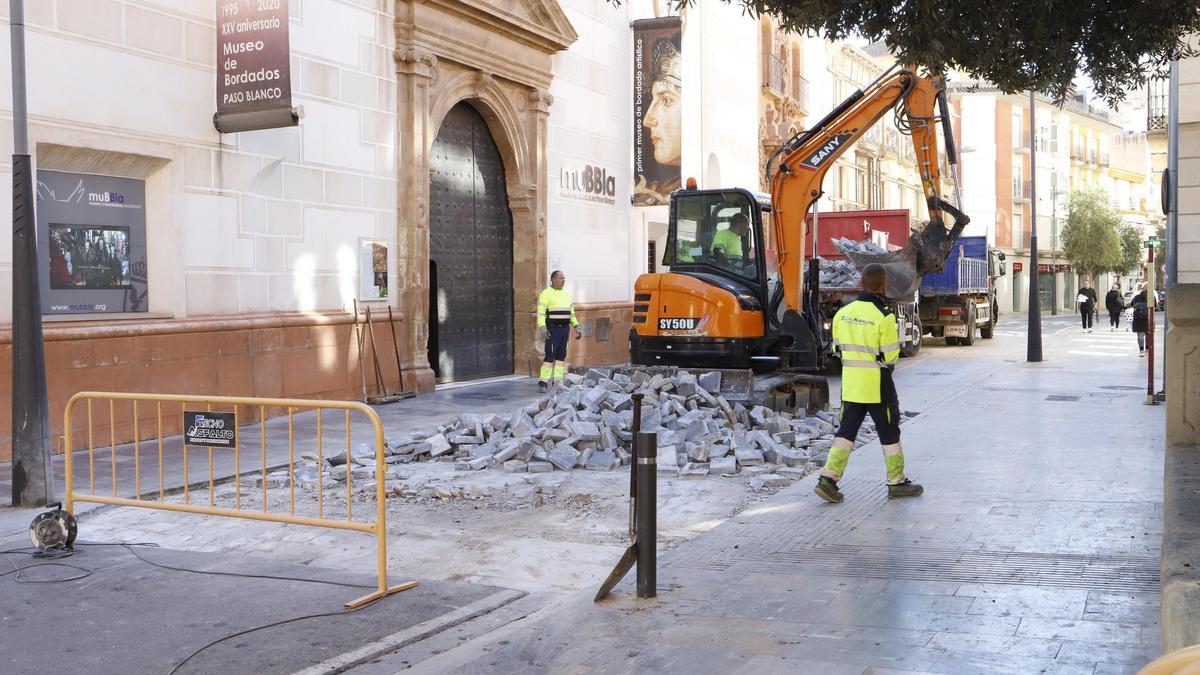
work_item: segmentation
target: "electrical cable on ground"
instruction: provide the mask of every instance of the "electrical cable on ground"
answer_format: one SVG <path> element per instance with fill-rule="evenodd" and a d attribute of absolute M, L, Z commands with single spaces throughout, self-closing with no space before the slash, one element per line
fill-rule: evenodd
<path fill-rule="evenodd" d="M 225 576 L 272 580 L 292 581 L 358 588 L 374 588 L 373 585 L 358 584 L 306 578 L 232 572 L 201 570 L 178 567 L 152 561 L 138 554 L 134 547 L 159 548 L 159 544 L 151 542 L 88 542 L 76 541 L 74 546 L 120 546 L 141 561 L 152 566 L 172 571 L 219 576 Z M 79 580 L 93 575 L 95 570 L 60 562 L 46 562 L 23 566 L 19 566 L 6 558 L 2 558 L 13 566 L 13 570 L 0 573 L 0 577 L 15 574 L 14 580 L 19 583 L 60 583 Z M 312 614 L 286 619 L 242 630 L 211 641 L 200 647 L 176 664 L 166 675 L 173 675 L 194 658 L 213 646 L 232 639 L 275 627 L 305 620 L 343 615 L 362 610 L 376 605 L 389 596 L 385 596 L 358 607 L 331 612 Z M 46 566 L 64 567 L 82 571 L 81 575 L 59 579 L 37 580 L 26 580 L 21 578 L 21 572 L 29 568 Z M 35 549 L 27 547 L 0 551 L 0 555 L 11 554 L 31 555 L 37 553 Z"/>

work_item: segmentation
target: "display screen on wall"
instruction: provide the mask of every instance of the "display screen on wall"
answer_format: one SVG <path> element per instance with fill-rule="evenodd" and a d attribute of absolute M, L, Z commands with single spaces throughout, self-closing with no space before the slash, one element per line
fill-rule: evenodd
<path fill-rule="evenodd" d="M 52 289 L 124 289 L 130 287 L 129 227 L 53 224 L 49 226 L 50 283 Z"/>
<path fill-rule="evenodd" d="M 652 206 L 668 203 L 670 193 L 681 185 L 682 117 L 682 95 L 681 20 L 678 16 L 634 21 L 633 58 L 634 71 L 633 92 L 634 118 L 634 185 L 632 201 L 635 206 Z"/>
<path fill-rule="evenodd" d="M 38 252 L 42 310 L 46 315 L 67 314 L 143 312 L 148 310 L 147 267 L 144 182 L 137 179 L 43 170 L 37 175 Z"/>

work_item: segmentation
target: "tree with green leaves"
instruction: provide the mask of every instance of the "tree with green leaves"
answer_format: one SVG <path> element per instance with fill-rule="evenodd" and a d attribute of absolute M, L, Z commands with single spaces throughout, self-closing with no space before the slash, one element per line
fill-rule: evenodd
<path fill-rule="evenodd" d="M 1119 219 L 1111 207 L 1107 193 L 1101 187 L 1084 190 L 1074 190 L 1068 196 L 1068 218 L 1061 234 L 1064 253 L 1078 274 L 1094 279 L 1097 275 L 1118 269 L 1122 263 L 1121 239 L 1118 233 Z"/>
<path fill-rule="evenodd" d="M 1147 73 L 1164 74 L 1172 58 L 1196 55 L 1196 50 L 1185 41 L 1189 34 L 1200 32 L 1200 4 L 1194 0 L 1154 0 L 1081 2 L 1072 0 L 724 0 L 739 3 L 750 13 L 776 16 L 783 29 L 836 41 L 859 36 L 884 43 L 899 60 L 943 74 L 955 68 L 977 79 L 990 81 L 1007 94 L 1035 90 L 1062 102 L 1073 95 L 1073 78 L 1082 73 L 1091 79 L 1096 94 L 1111 104 L 1123 99 L 1126 91 L 1142 83 Z M 694 4 L 697 0 L 668 0 L 679 8 Z"/>
<path fill-rule="evenodd" d="M 1118 265 L 1111 271 L 1120 275 L 1130 275 L 1137 269 L 1141 262 L 1143 247 L 1142 233 L 1140 229 L 1130 224 L 1121 224 L 1118 230 L 1118 234 L 1120 249 L 1120 256 Z"/>

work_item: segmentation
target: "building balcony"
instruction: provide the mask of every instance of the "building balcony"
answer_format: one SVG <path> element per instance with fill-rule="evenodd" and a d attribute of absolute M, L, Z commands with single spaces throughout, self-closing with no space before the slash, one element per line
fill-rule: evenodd
<path fill-rule="evenodd" d="M 1111 166 L 1111 162 L 1110 153 L 1104 152 L 1100 153 L 1099 160 L 1100 166 L 1105 167 Z"/>
<path fill-rule="evenodd" d="M 802 114 L 807 114 L 809 109 L 808 88 L 808 80 L 797 73 L 792 76 L 790 96 Z"/>
<path fill-rule="evenodd" d="M 1082 164 L 1086 161 L 1086 153 L 1082 146 L 1071 147 L 1070 154 L 1071 163 Z"/>
<path fill-rule="evenodd" d="M 778 98 L 782 99 L 785 94 L 785 63 L 781 58 L 772 54 L 767 55 L 766 71 L 764 74 L 764 80 L 763 87 L 768 90 Z"/>
<path fill-rule="evenodd" d="M 1169 81 L 1165 78 L 1151 78 L 1147 84 L 1147 132 L 1158 132 L 1165 131 L 1168 123 L 1168 109 Z"/>
<path fill-rule="evenodd" d="M 1031 137 L 1028 130 L 1022 130 L 1019 135 L 1014 134 L 1014 152 L 1029 153 L 1031 146 Z"/>
<path fill-rule="evenodd" d="M 1031 193 L 1030 185 L 1028 181 L 1014 178 L 1012 184 L 1013 189 L 1012 196 L 1014 201 L 1026 202 L 1030 201 Z"/>

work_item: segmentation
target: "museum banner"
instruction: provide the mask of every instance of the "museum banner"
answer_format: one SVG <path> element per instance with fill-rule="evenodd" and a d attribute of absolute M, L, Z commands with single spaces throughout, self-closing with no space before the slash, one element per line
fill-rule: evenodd
<path fill-rule="evenodd" d="M 633 34 L 634 182 L 632 202 L 635 206 L 652 206 L 668 203 L 670 193 L 681 185 L 682 111 L 681 97 L 682 73 L 681 44 L 682 30 L 679 16 L 632 21 Z"/>
<path fill-rule="evenodd" d="M 217 79 L 216 86 L 217 110 L 212 121 L 219 132 L 228 133 L 298 125 L 298 115 L 292 106 L 290 79 L 289 13 L 287 0 L 217 0 Z"/>

